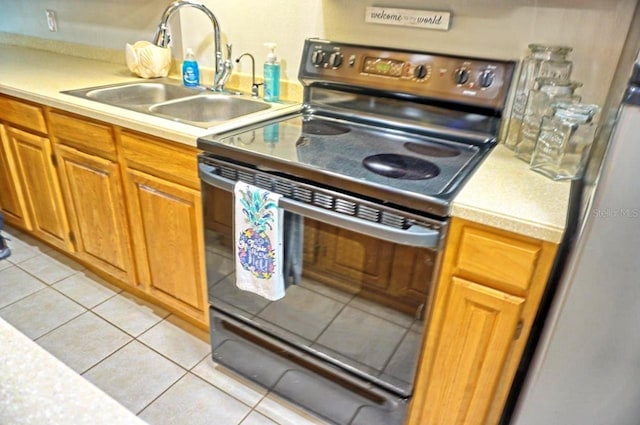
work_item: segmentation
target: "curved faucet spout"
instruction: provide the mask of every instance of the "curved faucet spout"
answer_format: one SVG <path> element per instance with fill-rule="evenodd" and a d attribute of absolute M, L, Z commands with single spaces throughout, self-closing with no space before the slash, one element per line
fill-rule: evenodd
<path fill-rule="evenodd" d="M 212 24 L 214 33 L 215 55 L 215 63 L 214 61 L 215 73 L 214 84 L 212 89 L 218 91 L 223 90 L 225 82 L 229 78 L 232 65 L 230 59 L 223 60 L 222 48 L 220 38 L 220 27 L 217 19 L 211 10 L 207 8 L 204 4 L 190 0 L 178 0 L 172 2 L 164 11 L 153 41 L 158 47 L 166 47 L 169 43 L 169 37 L 167 33 L 169 18 L 179 9 L 186 6 L 195 8 L 203 12 L 208 17 Z M 229 51 L 231 46 L 228 46 Z"/>
<path fill-rule="evenodd" d="M 252 73 L 252 84 L 251 89 L 252 97 L 256 97 L 255 98 L 259 97 L 259 86 L 263 84 L 261 83 L 256 83 L 255 75 L 255 60 L 254 56 L 250 53 L 247 52 L 242 54 L 234 61 L 237 63 L 239 63 L 243 57 L 247 56 L 249 57 L 251 61 Z"/>

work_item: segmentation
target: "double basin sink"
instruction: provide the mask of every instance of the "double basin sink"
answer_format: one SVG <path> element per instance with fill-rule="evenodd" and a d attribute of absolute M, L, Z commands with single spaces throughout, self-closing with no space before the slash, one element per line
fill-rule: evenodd
<path fill-rule="evenodd" d="M 131 110 L 144 113 L 203 128 L 209 128 L 227 121 L 287 105 L 283 104 L 273 104 L 236 94 L 209 91 L 203 88 L 192 88 L 183 86 L 167 79 L 138 82 L 134 82 L 66 91 L 64 93 Z"/>

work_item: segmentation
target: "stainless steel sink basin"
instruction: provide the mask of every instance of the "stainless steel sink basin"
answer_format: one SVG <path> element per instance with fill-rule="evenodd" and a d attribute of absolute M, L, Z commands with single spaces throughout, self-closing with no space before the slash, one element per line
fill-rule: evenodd
<path fill-rule="evenodd" d="M 134 83 L 119 86 L 95 89 L 91 90 L 86 93 L 86 97 L 100 102 L 117 105 L 147 105 L 159 103 L 184 97 L 196 95 L 202 91 L 200 90 L 172 84 L 160 83 Z"/>
<path fill-rule="evenodd" d="M 149 112 L 180 120 L 197 124 L 231 120 L 246 115 L 269 109 L 270 105 L 266 103 L 223 94 L 209 94 L 177 100 L 165 103 L 154 105 L 149 108 Z"/>
<path fill-rule="evenodd" d="M 292 106 L 285 103 L 273 104 L 238 94 L 213 92 L 202 88 L 188 88 L 181 85 L 179 81 L 168 79 L 158 79 L 151 81 L 132 82 L 120 84 L 86 88 L 61 92 L 63 93 L 159 117 L 168 119 L 203 128 L 210 128 L 231 120 L 262 111 L 282 109 Z"/>

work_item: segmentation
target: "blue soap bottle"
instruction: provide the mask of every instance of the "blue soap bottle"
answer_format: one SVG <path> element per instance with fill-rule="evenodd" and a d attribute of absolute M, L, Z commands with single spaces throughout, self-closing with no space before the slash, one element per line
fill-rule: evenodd
<path fill-rule="evenodd" d="M 269 50 L 266 61 L 265 60 L 263 73 L 264 77 L 264 101 L 275 102 L 279 101 L 280 87 L 280 64 L 277 59 L 276 52 L 275 54 L 276 43 L 265 43 L 265 45 Z"/>
<path fill-rule="evenodd" d="M 199 74 L 199 67 L 192 49 L 188 48 L 186 52 L 185 58 L 182 65 L 182 70 L 183 82 L 184 86 L 190 87 L 194 87 L 198 86 L 200 81 Z"/>

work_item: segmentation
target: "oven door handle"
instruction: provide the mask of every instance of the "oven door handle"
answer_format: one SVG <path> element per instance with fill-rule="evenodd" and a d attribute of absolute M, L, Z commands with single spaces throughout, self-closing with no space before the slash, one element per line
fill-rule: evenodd
<path fill-rule="evenodd" d="M 441 235 L 440 231 L 417 225 L 413 225 L 406 229 L 400 229 L 338 213 L 325 209 L 316 207 L 281 196 L 278 206 L 284 210 L 326 223 L 384 240 L 402 245 L 434 249 L 439 247 Z M 201 181 L 207 184 L 232 193 L 235 185 L 234 181 L 218 175 L 213 172 L 217 169 L 211 165 L 199 163 L 199 174 Z"/>

